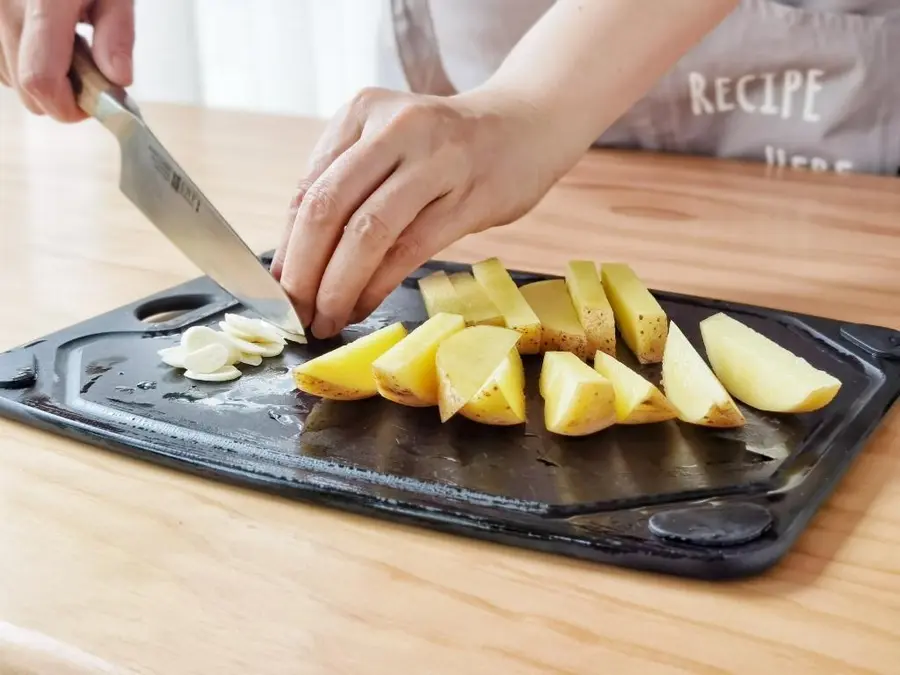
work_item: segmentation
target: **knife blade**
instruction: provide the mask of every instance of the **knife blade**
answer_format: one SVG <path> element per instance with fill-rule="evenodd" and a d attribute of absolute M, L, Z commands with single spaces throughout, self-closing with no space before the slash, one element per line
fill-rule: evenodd
<path fill-rule="evenodd" d="M 137 105 L 124 89 L 108 81 L 95 65 L 87 42 L 79 36 L 75 40 L 72 67 L 69 74 L 80 107 L 114 134 L 119 143 L 121 152 L 120 190 L 150 220 L 152 224 L 213 281 L 247 307 L 295 339 L 304 337 L 303 327 L 284 289 L 163 146 L 145 122 Z"/>

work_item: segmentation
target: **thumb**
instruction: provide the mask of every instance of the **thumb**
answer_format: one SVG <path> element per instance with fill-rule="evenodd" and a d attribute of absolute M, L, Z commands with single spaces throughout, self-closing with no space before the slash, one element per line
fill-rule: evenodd
<path fill-rule="evenodd" d="M 114 83 L 123 87 L 131 85 L 133 78 L 133 51 L 135 36 L 133 0 L 96 0 L 91 16 L 94 28 L 92 46 L 93 57 L 101 72 Z"/>

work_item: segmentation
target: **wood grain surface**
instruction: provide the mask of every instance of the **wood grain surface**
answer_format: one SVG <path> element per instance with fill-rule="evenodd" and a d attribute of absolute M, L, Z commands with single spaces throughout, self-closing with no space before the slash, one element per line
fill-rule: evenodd
<path fill-rule="evenodd" d="M 746 582 L 710 584 L 631 572 L 442 535 L 252 493 L 128 459 L 0 420 L 0 673 L 283 674 L 580 674 L 769 673 L 773 675 L 900 673 L 900 414 L 885 424 L 791 554 L 773 572 Z M 571 256 L 627 260 L 653 286 L 900 328 L 900 180 L 842 177 L 707 160 L 597 152 L 590 155 L 522 222 L 461 241 L 441 257 L 470 261 L 497 254 L 510 266 L 557 273 Z M 118 154 L 114 139 L 95 122 L 67 127 L 25 115 L 4 93 L 0 98 L 0 349 L 11 347 L 198 275 L 196 271 L 118 192 Z M 295 182 L 322 123 L 229 112 L 146 106 L 145 116 L 167 146 L 257 251 L 275 246 Z"/>

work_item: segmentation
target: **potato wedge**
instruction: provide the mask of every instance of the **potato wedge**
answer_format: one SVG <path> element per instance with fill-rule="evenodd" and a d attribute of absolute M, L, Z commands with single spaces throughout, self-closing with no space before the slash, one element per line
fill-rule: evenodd
<path fill-rule="evenodd" d="M 667 338 L 667 317 L 664 310 L 656 299 L 628 265 L 620 263 L 602 263 L 601 268 L 601 281 L 607 297 L 612 307 L 619 330 L 625 343 L 634 354 L 640 363 L 657 363 L 662 360 Z"/>
<path fill-rule="evenodd" d="M 662 382 L 664 391 L 669 401 L 678 412 L 678 418 L 687 423 L 712 427 L 737 427 L 745 425 L 745 418 L 719 380 L 677 325 L 673 321 L 669 327 L 662 365 Z"/>
<path fill-rule="evenodd" d="M 374 361 L 406 336 L 407 332 L 402 323 L 397 322 L 296 366 L 292 373 L 297 388 L 306 393 L 332 400 L 357 400 L 375 396 L 378 392 L 372 367 Z"/>
<path fill-rule="evenodd" d="M 418 280 L 418 285 L 429 318 L 439 313 L 446 313 L 464 315 L 464 305 L 445 271 L 440 270 Z"/>
<path fill-rule="evenodd" d="M 718 313 L 700 322 L 701 335 L 713 371 L 729 393 L 740 401 L 759 410 L 784 413 L 810 412 L 820 409 L 832 401 L 841 387 L 841 381 L 826 372 L 813 367 L 809 362 L 739 321 L 723 313 Z"/>
<path fill-rule="evenodd" d="M 438 346 L 442 341 L 465 328 L 465 320 L 458 314 L 438 313 L 416 328 L 373 362 L 372 367 L 378 392 L 385 398 L 399 404 L 416 407 L 434 406 L 438 404 L 438 385 L 435 363 Z"/>
<path fill-rule="evenodd" d="M 484 325 L 492 325 L 505 328 L 506 324 L 501 312 L 490 299 L 481 286 L 469 272 L 458 272 L 450 275 L 449 278 L 463 304 L 463 313 L 467 326 Z"/>
<path fill-rule="evenodd" d="M 529 283 L 521 287 L 521 292 L 541 322 L 542 330 L 541 352 L 558 351 L 566 351 L 574 353 L 583 360 L 588 359 L 588 345 L 587 338 L 569 294 L 565 279 L 553 279 Z"/>
<path fill-rule="evenodd" d="M 594 368 L 611 382 L 615 391 L 615 405 L 618 424 L 643 424 L 654 423 L 676 418 L 678 413 L 662 392 L 648 380 L 615 358 L 603 352 L 597 351 L 594 360 Z"/>
<path fill-rule="evenodd" d="M 497 258 L 491 258 L 474 264 L 472 268 L 473 276 L 503 316 L 506 326 L 523 334 L 518 343 L 518 349 L 521 354 L 536 354 L 540 352 L 541 340 L 541 324 L 538 318 L 505 268 Z"/>
<path fill-rule="evenodd" d="M 587 338 L 589 356 L 599 350 L 612 356 L 616 355 L 616 340 L 615 319 L 613 311 L 602 285 L 596 264 L 590 261 L 575 260 L 568 262 L 565 278 L 569 293 Z"/>
<path fill-rule="evenodd" d="M 503 426 L 523 423 L 526 419 L 523 365 L 517 347 L 520 334 L 516 331 L 495 326 L 473 326 L 456 333 L 444 340 L 437 349 L 436 362 L 439 392 L 439 406 L 441 421 L 445 422 L 458 413 L 474 421 L 486 424 Z"/>
<path fill-rule="evenodd" d="M 553 433 L 570 436 L 582 436 L 592 434 L 616 423 L 615 391 L 612 383 L 571 352 L 553 351 L 544 354 L 539 384 L 541 395 L 544 399 L 544 419 L 547 430 Z"/>

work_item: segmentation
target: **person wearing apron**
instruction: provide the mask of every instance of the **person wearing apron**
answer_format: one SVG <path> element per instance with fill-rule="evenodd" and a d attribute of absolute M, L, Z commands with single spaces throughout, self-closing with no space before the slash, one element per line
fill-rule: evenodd
<path fill-rule="evenodd" d="M 294 195 L 272 268 L 315 337 L 329 337 L 369 314 L 417 267 L 465 235 L 512 222 L 528 212 L 592 145 L 755 160 L 798 170 L 898 174 L 900 159 L 900 0 L 382 0 L 386 15 L 381 27 L 379 71 L 383 87 L 363 90 L 335 116 L 320 139 Z M 109 77 L 123 86 L 132 75 L 114 51 L 133 40 L 132 0 L 6 0 L 0 4 L 0 81 L 17 86 L 27 107 L 70 121 L 80 119 L 65 78 L 65 33 L 84 9 L 95 21 L 95 59 Z"/>

